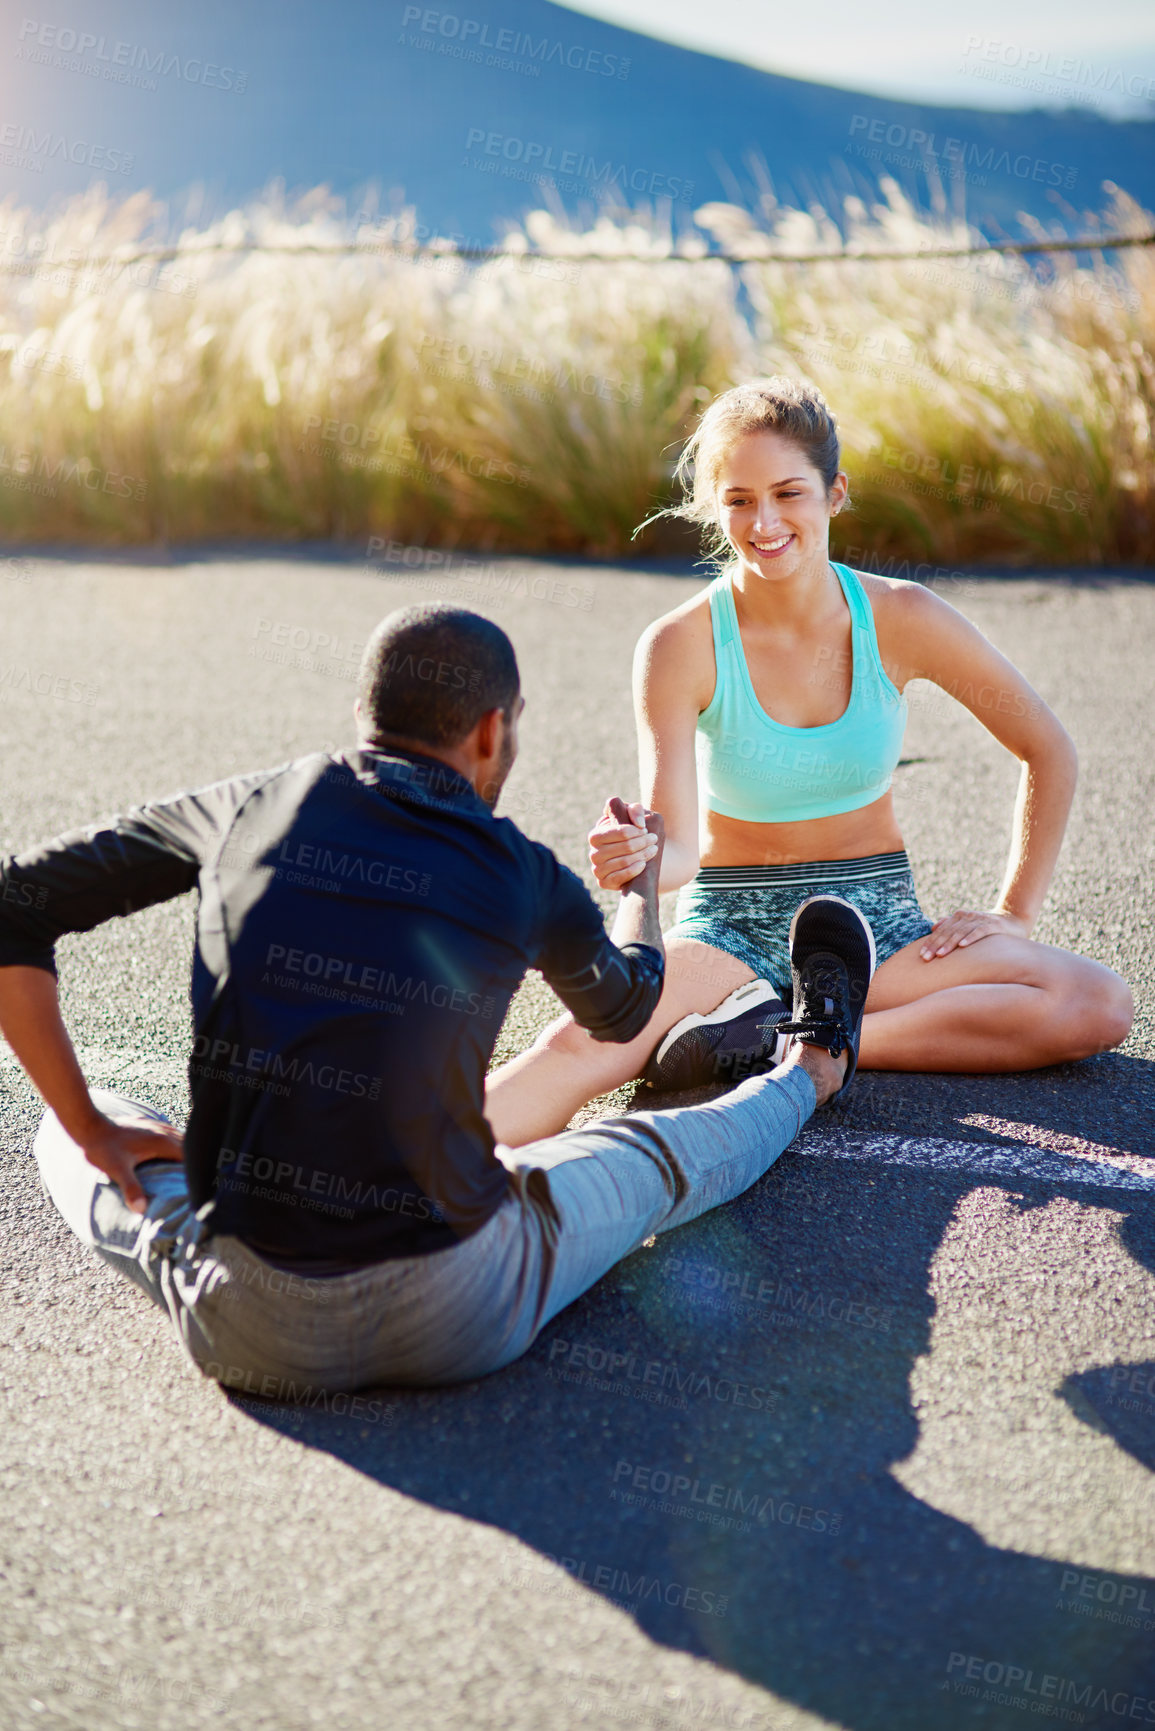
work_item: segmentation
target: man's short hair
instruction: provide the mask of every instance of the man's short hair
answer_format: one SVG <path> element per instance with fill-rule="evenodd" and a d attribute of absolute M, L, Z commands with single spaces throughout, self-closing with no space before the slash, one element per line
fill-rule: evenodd
<path fill-rule="evenodd" d="M 509 715 L 520 691 L 519 671 L 512 643 L 498 625 L 466 609 L 436 603 L 411 606 L 391 613 L 377 626 L 367 644 L 360 667 L 358 693 L 365 725 L 376 735 L 396 735 L 438 747 L 455 747 L 469 734 L 482 715 L 498 707 Z"/>

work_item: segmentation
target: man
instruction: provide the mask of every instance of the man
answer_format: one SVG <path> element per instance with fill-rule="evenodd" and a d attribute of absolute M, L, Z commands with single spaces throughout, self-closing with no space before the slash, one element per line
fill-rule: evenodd
<path fill-rule="evenodd" d="M 536 967 L 595 1039 L 629 1041 L 647 1023 L 661 992 L 664 954 L 657 910 L 658 857 L 623 890 L 611 937 L 580 880 L 493 809 L 516 754 L 521 698 L 514 649 L 497 625 L 461 609 L 427 605 L 390 614 L 370 639 L 360 673 L 357 750 L 309 757 L 145 807 L 9 860 L 0 874 L 0 1029 L 49 1107 L 35 1145 L 44 1186 L 74 1231 L 166 1308 L 192 1361 L 222 1384 L 285 1399 L 300 1385 L 343 1392 L 383 1383 L 436 1384 L 481 1376 L 521 1355 L 547 1321 L 644 1240 L 738 1194 L 766 1170 L 816 1107 L 849 1083 L 872 960 L 869 928 L 844 904 L 818 899 L 796 917 L 796 1041 L 781 1067 L 707 1106 L 625 1116 L 515 1150 L 499 1148 L 483 1112 L 485 1071 L 510 1000 L 528 967 Z M 54 941 L 196 887 L 200 893 L 192 988 L 191 1111 L 184 1136 L 141 1103 L 88 1090 L 57 1007 Z"/>

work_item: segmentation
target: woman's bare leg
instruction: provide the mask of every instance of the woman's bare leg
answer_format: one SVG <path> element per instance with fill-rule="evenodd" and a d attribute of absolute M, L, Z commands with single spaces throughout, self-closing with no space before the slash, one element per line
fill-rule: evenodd
<path fill-rule="evenodd" d="M 550 1025 L 530 1048 L 491 1073 L 486 1084 L 486 1114 L 498 1141 L 513 1148 L 563 1130 L 581 1105 L 638 1077 L 662 1037 L 689 1012 L 709 1012 L 739 986 L 756 977 L 748 965 L 702 941 L 673 936 L 667 941 L 665 982 L 658 1007 L 643 1033 L 628 1043 L 597 1042 L 567 1014 Z"/>
<path fill-rule="evenodd" d="M 1089 1056 L 1120 1044 L 1130 1030 L 1134 1004 L 1127 983 L 1103 964 L 1027 939 L 995 936 L 926 963 L 920 956 L 922 938 L 903 948 L 879 967 L 870 989 L 861 1033 L 860 1068 L 881 1070 L 989 1073 L 1030 1069 Z"/>
<path fill-rule="evenodd" d="M 1104 965 L 1027 939 L 994 937 L 926 963 L 920 958 L 921 939 L 905 947 L 878 969 L 870 990 L 861 1035 L 860 1068 L 881 1070 L 989 1073 L 1029 1069 L 1085 1057 L 1120 1044 L 1130 1030 L 1134 1003 L 1125 981 Z M 660 1040 L 686 1013 L 709 1011 L 755 974 L 744 963 L 700 941 L 672 937 L 667 946 L 666 982 L 659 1005 L 645 1031 L 626 1045 L 596 1042 L 567 1015 L 552 1023 L 529 1049 L 491 1074 L 486 1086 L 486 1112 L 498 1141 L 512 1147 L 561 1131 L 581 1105 L 637 1077 Z"/>

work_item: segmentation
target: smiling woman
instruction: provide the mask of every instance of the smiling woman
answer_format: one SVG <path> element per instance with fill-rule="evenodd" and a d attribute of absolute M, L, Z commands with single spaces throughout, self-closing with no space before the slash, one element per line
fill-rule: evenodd
<path fill-rule="evenodd" d="M 730 389 L 708 407 L 678 466 L 688 497 L 673 512 L 703 527 L 723 567 L 713 584 L 646 629 L 635 653 L 635 685 L 642 795 L 626 825 L 606 811 L 590 835 L 590 859 L 600 887 L 620 890 L 655 853 L 645 814 L 661 811 L 666 829 L 660 888 L 679 891 L 662 999 L 645 1032 L 625 1047 L 601 1048 L 566 1016 L 489 1080 L 486 1109 L 501 1142 L 514 1145 L 560 1130 L 580 1104 L 643 1073 L 669 1088 L 768 1070 L 782 1054 L 790 991 L 789 933 L 794 910 L 808 896 L 834 894 L 853 904 L 872 927 L 878 960 L 863 1019 L 859 1065 L 869 1069 L 960 1072 L 1013 1071 L 1081 1058 L 1119 1044 L 1130 1030 L 1134 1006 L 1126 982 L 1099 963 L 1030 940 L 1053 874 L 1075 786 L 1075 747 L 1056 717 L 1020 673 L 954 607 L 918 584 L 856 572 L 828 559 L 829 522 L 848 502 L 836 425 L 821 395 L 811 386 L 778 377 Z M 1022 765 L 1010 858 L 994 909 L 958 909 L 933 923 L 920 908 L 890 789 L 906 723 L 905 686 L 914 678 L 928 679 L 963 703 Z"/>

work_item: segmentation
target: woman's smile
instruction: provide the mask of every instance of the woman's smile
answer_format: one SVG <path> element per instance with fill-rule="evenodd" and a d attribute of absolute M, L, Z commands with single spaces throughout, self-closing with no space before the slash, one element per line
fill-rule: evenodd
<path fill-rule="evenodd" d="M 750 536 L 749 544 L 758 558 L 765 559 L 776 558 L 786 551 L 798 538 L 792 533 L 788 532 L 771 538 Z"/>

